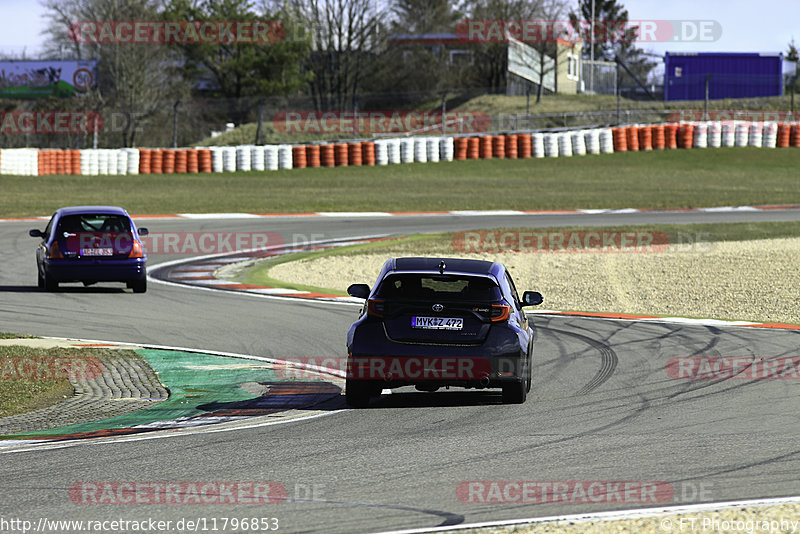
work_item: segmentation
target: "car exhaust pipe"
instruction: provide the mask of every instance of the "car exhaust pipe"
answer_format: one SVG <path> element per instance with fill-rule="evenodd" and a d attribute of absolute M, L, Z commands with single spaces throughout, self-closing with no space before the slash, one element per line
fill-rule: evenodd
<path fill-rule="evenodd" d="M 490 382 L 490 378 L 487 374 L 480 379 L 480 386 L 484 388 L 488 386 Z"/>

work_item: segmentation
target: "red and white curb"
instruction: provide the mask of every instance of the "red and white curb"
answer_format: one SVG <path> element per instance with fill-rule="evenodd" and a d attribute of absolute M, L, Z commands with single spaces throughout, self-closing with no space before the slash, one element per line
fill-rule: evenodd
<path fill-rule="evenodd" d="M 568 214 L 581 215 L 648 213 L 661 213 L 692 212 L 699 213 L 781 211 L 800 210 L 800 204 L 788 204 L 786 205 L 733 206 L 699 208 L 651 209 L 624 208 L 620 209 L 584 209 L 562 210 L 465 210 L 402 212 L 385 212 L 381 211 L 363 212 L 317 212 L 295 213 L 199 213 L 153 214 L 132 215 L 134 219 L 177 219 L 200 220 L 240 219 L 250 219 L 284 217 L 321 217 L 350 218 L 361 217 L 365 218 L 407 216 L 453 216 L 476 217 Z M 0 218 L 0 223 L 7 222 L 49 220 L 50 216 L 33 216 L 14 218 Z"/>
<path fill-rule="evenodd" d="M 300 252 L 326 249 L 373 242 L 389 238 L 385 235 L 320 241 L 294 246 L 279 245 L 263 248 L 204 256 L 162 263 L 149 268 L 148 278 L 153 282 L 174 285 L 190 286 L 214 290 L 231 291 L 265 297 L 299 299 L 356 304 L 363 304 L 363 300 L 348 296 L 286 288 L 261 286 L 217 278 L 214 273 L 221 267 L 242 262 Z"/>

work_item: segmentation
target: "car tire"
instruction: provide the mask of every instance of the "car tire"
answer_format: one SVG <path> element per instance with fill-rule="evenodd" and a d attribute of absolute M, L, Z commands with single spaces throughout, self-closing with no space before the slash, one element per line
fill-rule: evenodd
<path fill-rule="evenodd" d="M 132 289 L 134 293 L 145 293 L 147 289 L 147 278 L 143 278 L 139 280 L 134 280 L 127 283 L 127 287 Z"/>
<path fill-rule="evenodd" d="M 504 404 L 521 404 L 525 402 L 527 394 L 527 388 L 526 381 L 521 380 L 507 383 L 502 385 L 502 399 Z"/>
<path fill-rule="evenodd" d="M 37 285 L 39 289 L 44 289 L 45 287 L 45 281 L 40 271 L 37 268 Z"/>
<path fill-rule="evenodd" d="M 366 381 L 346 380 L 345 391 L 345 400 L 348 405 L 355 408 L 364 408 L 368 406 L 371 397 L 374 390 L 373 386 Z"/>
<path fill-rule="evenodd" d="M 42 286 L 45 292 L 53 292 L 58 291 L 59 287 L 59 283 L 56 281 L 54 281 L 46 275 L 46 270 L 42 277 Z"/>
<path fill-rule="evenodd" d="M 530 358 L 528 361 L 526 375 L 526 393 L 530 392 L 532 385 L 532 363 Z"/>

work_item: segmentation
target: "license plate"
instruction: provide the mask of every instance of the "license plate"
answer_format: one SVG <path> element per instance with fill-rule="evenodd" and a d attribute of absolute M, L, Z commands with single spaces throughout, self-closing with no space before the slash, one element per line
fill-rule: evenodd
<path fill-rule="evenodd" d="M 429 329 L 456 330 L 461 330 L 463 327 L 463 318 L 432 317 L 416 316 L 412 316 L 411 321 L 412 328 Z"/>
<path fill-rule="evenodd" d="M 89 248 L 87 249 L 81 249 L 81 256 L 113 256 L 113 248 Z"/>

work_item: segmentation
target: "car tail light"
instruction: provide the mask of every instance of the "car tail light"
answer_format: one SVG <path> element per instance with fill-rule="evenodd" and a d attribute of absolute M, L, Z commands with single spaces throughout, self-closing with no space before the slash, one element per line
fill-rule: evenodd
<path fill-rule="evenodd" d="M 143 258 L 143 249 L 141 243 L 137 240 L 134 239 L 131 250 L 128 257 L 131 258 Z"/>
<path fill-rule="evenodd" d="M 385 307 L 383 299 L 369 299 L 367 302 L 367 314 L 376 317 L 383 317 Z"/>
<path fill-rule="evenodd" d="M 48 252 L 48 256 L 51 258 L 62 258 L 64 257 L 61 252 L 58 243 L 58 241 L 53 241 L 49 248 Z"/>
<path fill-rule="evenodd" d="M 491 310 L 491 322 L 498 322 L 503 321 L 508 319 L 510 315 L 510 306 L 504 305 L 492 305 Z"/>

